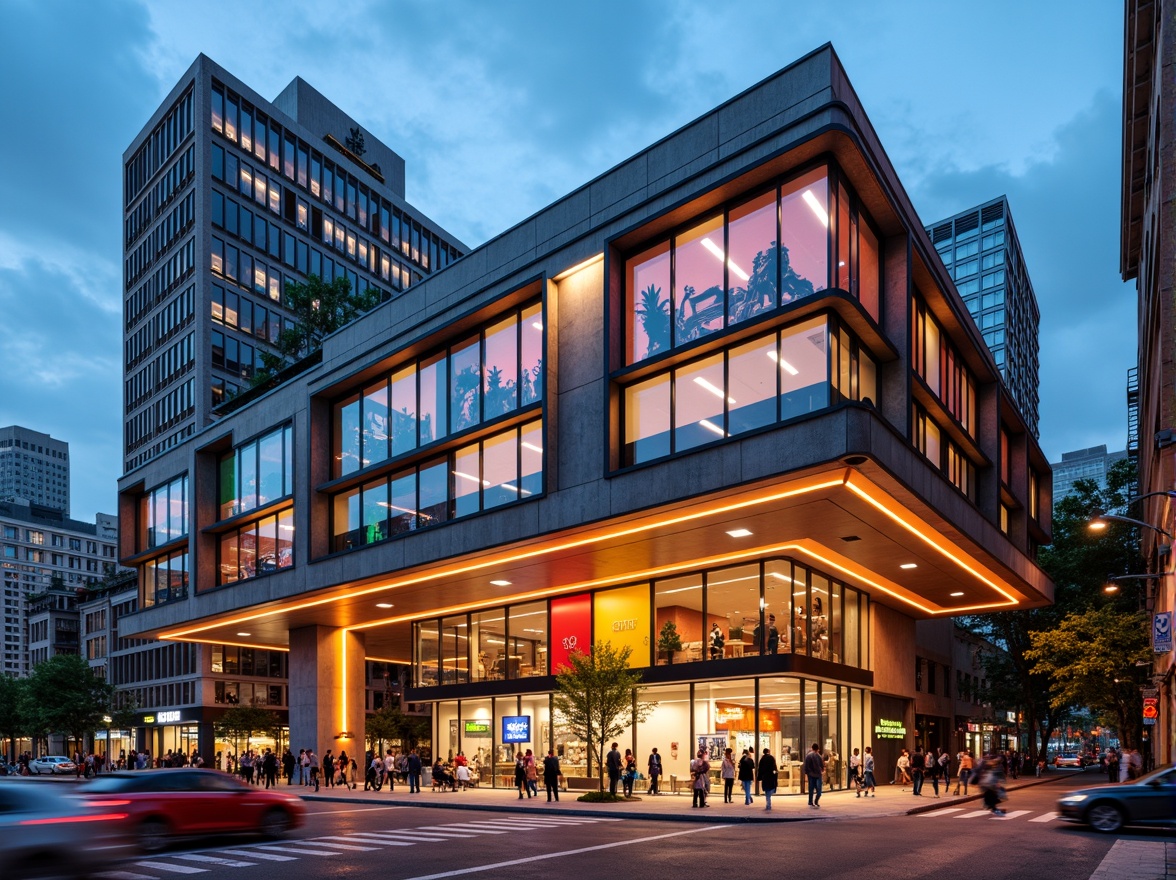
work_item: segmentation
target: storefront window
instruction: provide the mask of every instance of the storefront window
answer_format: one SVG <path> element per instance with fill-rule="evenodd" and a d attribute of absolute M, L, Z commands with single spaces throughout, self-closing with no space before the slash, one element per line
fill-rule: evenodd
<path fill-rule="evenodd" d="M 422 687 L 434 686 L 440 683 L 440 677 L 438 664 L 439 650 L 439 634 L 436 621 L 424 621 L 414 624 L 416 632 L 416 665 L 417 674 L 416 678 L 417 686 Z"/>
<path fill-rule="evenodd" d="M 831 599 L 830 582 L 828 578 L 815 572 L 810 572 L 810 655 L 823 660 L 832 660 L 829 648 L 829 627 Z"/>
<path fill-rule="evenodd" d="M 472 668 L 472 680 L 476 681 L 504 679 L 506 671 L 506 627 L 505 610 L 500 608 L 486 611 L 475 612 L 471 615 L 472 629 L 471 637 L 476 661 Z"/>
<path fill-rule="evenodd" d="M 465 614 L 442 619 L 440 632 L 441 684 L 456 684 L 469 682 L 469 641 L 468 622 Z"/>
<path fill-rule="evenodd" d="M 759 623 L 760 575 L 759 563 L 708 572 L 706 594 L 708 631 L 706 637 L 707 656 L 711 659 L 742 657 L 752 642 L 754 632 Z M 722 645 L 717 645 L 713 634 L 716 623 Z"/>
<path fill-rule="evenodd" d="M 702 574 L 693 574 L 685 576 L 654 581 L 656 660 L 658 665 L 704 660 L 704 638 L 702 622 L 703 590 Z M 681 644 L 678 650 L 669 650 L 667 646 L 673 642 L 669 635 L 675 633 Z"/>
<path fill-rule="evenodd" d="M 779 794 L 792 794 L 800 792 L 801 763 L 803 759 L 801 717 L 801 682 L 795 679 L 775 678 L 760 680 L 760 734 L 767 734 L 772 752 L 776 756 L 779 769 Z"/>
<path fill-rule="evenodd" d="M 547 602 L 526 604 L 509 608 L 509 659 L 518 661 L 517 673 L 518 677 L 530 677 L 546 675 L 547 659 Z"/>
<path fill-rule="evenodd" d="M 728 297 L 727 301 L 729 326 L 748 319 L 761 312 L 773 309 L 777 303 L 777 261 L 776 256 L 777 228 L 777 209 L 774 190 L 731 210 L 728 221 L 728 254 L 727 271 Z"/>
<path fill-rule="evenodd" d="M 724 276 L 723 219 L 721 215 L 701 223 L 675 238 L 674 271 L 675 344 L 680 345 L 722 329 L 724 325 L 724 299 L 723 290 Z"/>

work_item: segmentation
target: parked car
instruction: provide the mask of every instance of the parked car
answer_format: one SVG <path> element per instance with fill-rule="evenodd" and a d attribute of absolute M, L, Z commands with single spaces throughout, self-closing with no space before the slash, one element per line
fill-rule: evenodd
<path fill-rule="evenodd" d="M 133 854 L 131 842 L 125 835 L 126 813 L 117 808 L 92 809 L 84 806 L 63 791 L 63 787 L 38 784 L 26 780 L 6 779 L 0 786 L 0 876 L 6 880 L 28 880 L 51 877 L 86 877 L 120 857 Z"/>
<path fill-rule="evenodd" d="M 1084 765 L 1081 757 L 1075 753 L 1061 753 L 1055 757 L 1055 767 L 1059 768 L 1068 767 L 1082 769 Z"/>
<path fill-rule="evenodd" d="M 66 756 L 43 756 L 32 760 L 29 764 L 30 772 L 37 775 L 44 773 L 53 774 L 72 774 L 77 772 L 77 765 Z"/>
<path fill-rule="evenodd" d="M 1176 818 L 1176 767 L 1167 766 L 1131 782 L 1099 786 L 1073 791 L 1058 800 L 1058 812 L 1061 819 L 1084 823 L 1101 832 L 1112 833 L 1127 825 L 1158 825 L 1171 826 Z"/>
<path fill-rule="evenodd" d="M 165 848 L 174 837 L 217 835 L 227 833 L 252 833 L 275 837 L 303 823 L 306 810 L 301 798 L 272 789 L 268 790 L 246 785 L 233 777 L 215 770 L 187 768 L 110 773 L 84 784 L 78 791 L 83 800 L 95 810 L 116 809 L 128 813 L 129 830 L 143 852 L 157 852 Z"/>

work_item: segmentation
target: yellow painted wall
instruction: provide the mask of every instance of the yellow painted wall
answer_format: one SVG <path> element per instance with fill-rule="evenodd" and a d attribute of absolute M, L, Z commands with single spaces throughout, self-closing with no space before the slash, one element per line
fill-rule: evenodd
<path fill-rule="evenodd" d="M 651 662 L 649 638 L 650 624 L 650 590 L 647 584 L 598 592 L 595 596 L 594 615 L 594 642 L 610 642 L 615 650 L 628 645 L 632 650 L 630 665 L 634 667 L 648 666 Z"/>

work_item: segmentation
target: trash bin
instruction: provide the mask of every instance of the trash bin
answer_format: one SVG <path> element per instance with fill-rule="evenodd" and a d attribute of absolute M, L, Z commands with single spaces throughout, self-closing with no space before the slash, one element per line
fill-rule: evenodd
<path fill-rule="evenodd" d="M 433 783 L 432 774 L 432 766 L 427 766 L 422 769 L 422 787 L 427 788 L 431 788 Z"/>

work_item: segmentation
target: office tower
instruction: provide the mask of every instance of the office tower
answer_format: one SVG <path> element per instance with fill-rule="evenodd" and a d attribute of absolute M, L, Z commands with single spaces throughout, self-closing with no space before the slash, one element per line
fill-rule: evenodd
<path fill-rule="evenodd" d="M 926 229 L 994 358 L 1006 385 L 1035 438 L 1039 437 L 1039 310 L 1007 199 L 1002 196 L 930 225 Z"/>
<path fill-rule="evenodd" d="M 373 287 L 388 299 L 458 258 L 467 248 L 405 201 L 405 160 L 298 77 L 270 102 L 202 54 L 182 77 L 124 153 L 124 471 L 131 470 L 211 422 L 216 406 L 248 388 L 262 357 L 292 320 L 284 302 L 285 283 L 315 275 L 325 280 L 346 277 L 355 291 Z"/>
<path fill-rule="evenodd" d="M 1053 470 L 1053 500 L 1055 504 L 1062 498 L 1070 494 L 1075 482 L 1082 479 L 1093 480 L 1102 491 L 1107 487 L 1106 478 L 1111 465 L 1116 462 L 1127 458 L 1127 451 L 1108 453 L 1106 444 L 1086 449 L 1064 452 L 1059 462 L 1050 462 Z"/>
<path fill-rule="evenodd" d="M 39 505 L 56 508 L 69 517 L 70 498 L 69 444 L 45 434 L 18 426 L 0 427 L 0 501 Z"/>

